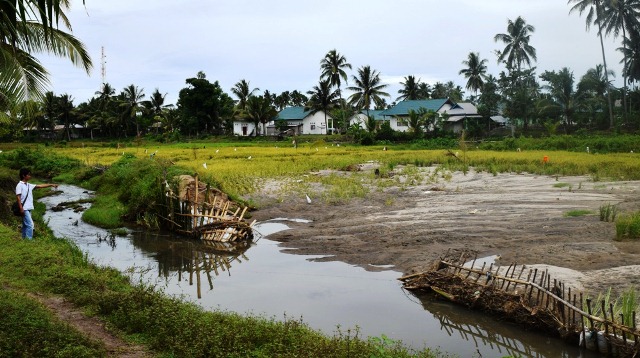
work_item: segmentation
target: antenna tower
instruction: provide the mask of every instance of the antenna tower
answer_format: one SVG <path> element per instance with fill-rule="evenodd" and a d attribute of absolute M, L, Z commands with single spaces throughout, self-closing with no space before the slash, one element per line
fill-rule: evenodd
<path fill-rule="evenodd" d="M 102 46 L 101 49 L 101 72 L 102 84 L 105 84 L 106 82 L 106 57 L 104 49 L 104 46 Z"/>

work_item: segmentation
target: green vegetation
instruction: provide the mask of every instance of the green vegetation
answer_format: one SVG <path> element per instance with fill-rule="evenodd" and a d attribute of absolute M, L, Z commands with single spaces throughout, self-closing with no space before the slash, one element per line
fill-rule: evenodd
<path fill-rule="evenodd" d="M 90 345 L 81 339 L 79 334 L 68 328 L 56 329 L 59 325 L 50 315 L 25 296 L 24 292 L 61 295 L 87 312 L 97 315 L 106 321 L 109 326 L 127 335 L 128 339 L 143 343 L 161 356 L 200 357 L 241 357 L 304 356 L 367 357 L 384 352 L 384 357 L 435 357 L 435 353 L 428 350 L 413 353 L 397 342 L 381 346 L 378 342 L 363 340 L 357 330 L 338 331 L 333 337 L 325 336 L 298 320 L 245 316 L 221 311 L 207 312 L 198 306 L 165 296 L 153 287 L 142 285 L 131 285 L 128 279 L 114 269 L 100 268 L 89 262 L 79 249 L 66 241 L 42 234 L 34 241 L 15 240 L 17 235 L 5 226 L 0 224 L 0 247 L 0 286 L 11 287 L 12 292 L 0 291 L 0 301 L 3 305 L 0 323 L 0 332 L 11 331 L 10 335 L 0 334 L 1 357 L 21 347 L 19 342 L 27 342 L 37 334 L 46 339 L 39 343 L 35 340 L 26 346 L 33 350 L 34 356 L 53 356 L 53 353 L 35 354 L 45 349 L 63 352 L 62 357 L 101 355 L 100 347 Z"/>
<path fill-rule="evenodd" d="M 89 358 L 105 356 L 105 350 L 99 345 L 89 340 L 79 332 L 73 330 L 66 324 L 54 318 L 51 312 L 36 301 L 23 293 L 6 290 L 0 290 L 0 336 L 0 357 L 85 357 Z"/>
<path fill-rule="evenodd" d="M 590 210 L 584 210 L 578 209 L 576 210 L 572 210 L 564 213 L 564 216 L 567 217 L 576 217 L 590 215 L 594 214 L 594 212 Z"/>
<path fill-rule="evenodd" d="M 636 240 L 640 239 L 640 212 L 637 212 L 628 214 L 621 215 L 615 220 L 616 232 L 616 239 L 619 240 L 627 239 Z"/>
<path fill-rule="evenodd" d="M 615 222 L 618 210 L 618 207 L 609 203 L 601 206 L 599 210 L 600 214 L 600 221 L 611 222 Z"/>

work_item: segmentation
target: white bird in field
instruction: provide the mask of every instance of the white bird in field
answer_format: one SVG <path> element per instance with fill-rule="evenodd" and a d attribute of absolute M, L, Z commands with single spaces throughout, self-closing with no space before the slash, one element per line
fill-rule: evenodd
<path fill-rule="evenodd" d="M 219 149 L 218 149 L 214 152 L 217 153 L 219 152 Z"/>
<path fill-rule="evenodd" d="M 247 159 L 251 160 L 252 158 L 252 156 L 249 156 Z"/>
<path fill-rule="evenodd" d="M 588 146 L 586 148 L 586 152 L 589 153 L 590 153 L 590 150 Z"/>
<path fill-rule="evenodd" d="M 203 167 L 206 169 L 209 169 L 207 167 L 207 163 L 205 163 L 207 162 L 203 163 Z"/>
<path fill-rule="evenodd" d="M 311 204 L 311 198 L 306 194 L 305 193 L 307 203 L 310 204 Z"/>
<path fill-rule="evenodd" d="M 234 148 L 234 151 L 237 151 L 237 148 Z"/>

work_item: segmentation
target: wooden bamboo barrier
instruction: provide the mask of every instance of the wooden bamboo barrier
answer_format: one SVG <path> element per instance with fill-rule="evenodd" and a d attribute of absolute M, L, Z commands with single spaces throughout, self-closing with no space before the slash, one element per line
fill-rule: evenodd
<path fill-rule="evenodd" d="M 467 258 L 462 254 L 459 259 L 451 261 L 441 260 L 434 266 L 438 269 L 410 275 L 399 278 L 409 290 L 413 287 L 408 282 L 417 281 L 425 275 L 436 272 L 446 272 L 450 275 L 458 278 L 467 284 L 478 286 L 484 290 L 489 289 L 514 295 L 520 295 L 522 304 L 527 304 L 531 309 L 532 314 L 542 309 L 553 316 L 557 329 L 568 333 L 573 333 L 584 338 L 590 336 L 594 337 L 599 330 L 606 339 L 606 354 L 614 354 L 620 357 L 633 356 L 640 354 L 640 332 L 635 324 L 636 312 L 633 312 L 632 326 L 626 326 L 622 314 L 619 321 L 615 321 L 613 303 L 606 307 L 605 302 L 601 302 L 600 312 L 602 316 L 594 315 L 592 309 L 592 300 L 580 294 L 578 303 L 576 293 L 566 289 L 564 283 L 552 278 L 548 272 L 529 269 L 526 280 L 521 278 L 526 267 L 522 266 L 519 274 L 515 278 L 516 264 L 509 265 L 504 273 L 501 273 L 499 264 L 494 270 L 492 263 L 486 271 L 486 261 L 480 269 L 475 268 L 476 258 L 472 260 L 471 267 L 463 265 Z M 443 287 L 428 287 L 443 296 L 455 301 L 456 297 L 447 293 Z M 587 339 L 581 339 L 583 346 L 587 345 Z M 589 322 L 589 326 L 585 328 L 585 322 Z M 523 291 L 516 291 L 516 286 Z M 483 276 L 487 280 L 480 280 Z"/>
<path fill-rule="evenodd" d="M 225 242 L 232 242 L 240 240 L 251 240 L 253 236 L 252 227 L 254 223 L 249 223 L 244 220 L 248 207 L 242 208 L 228 200 L 212 194 L 211 186 L 207 185 L 203 190 L 200 185 L 199 179 L 196 175 L 193 182 L 193 187 L 189 185 L 185 189 L 184 197 L 179 197 L 175 194 L 178 190 L 173 191 L 166 180 L 160 184 L 163 188 L 164 198 L 166 205 L 166 211 L 159 215 L 172 231 L 204 240 L 211 240 Z"/>

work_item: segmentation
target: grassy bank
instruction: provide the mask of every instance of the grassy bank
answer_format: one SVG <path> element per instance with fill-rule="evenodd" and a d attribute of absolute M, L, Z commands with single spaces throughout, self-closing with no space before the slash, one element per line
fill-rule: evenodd
<path fill-rule="evenodd" d="M 0 305 L 0 357 L 12 357 L 16 355 L 46 357 L 97 357 L 106 355 L 101 343 L 91 342 L 56 318 L 30 295 L 60 295 L 88 314 L 100 317 L 110 328 L 127 339 L 144 345 L 157 356 L 164 357 L 420 357 L 436 357 L 435 353 L 428 350 L 417 352 L 406 349 L 400 343 L 381 338 L 367 338 L 359 336 L 357 330 L 340 331 L 330 337 L 313 330 L 301 321 L 241 315 L 229 312 L 205 311 L 197 306 L 165 295 L 154 287 L 133 284 L 117 270 L 93 265 L 77 247 L 63 239 L 54 238 L 42 222 L 43 205 L 38 203 L 34 215 L 37 230 L 33 241 L 19 240 L 18 219 L 6 214 L 2 216 L 0 227 Z M 0 172 L 1 191 L 7 200 L 11 199 L 16 180 L 14 171 L 3 168 Z"/>

